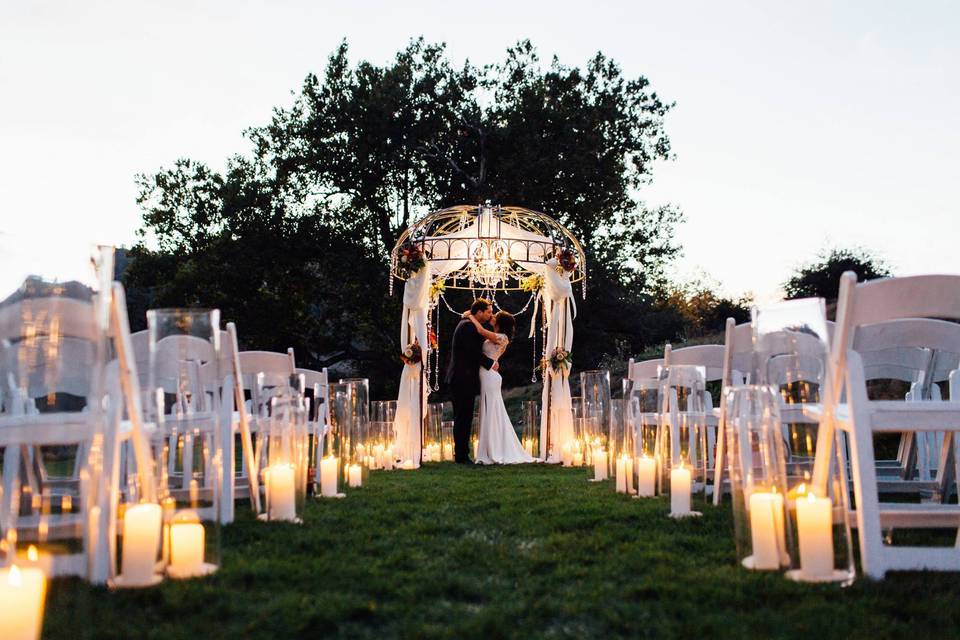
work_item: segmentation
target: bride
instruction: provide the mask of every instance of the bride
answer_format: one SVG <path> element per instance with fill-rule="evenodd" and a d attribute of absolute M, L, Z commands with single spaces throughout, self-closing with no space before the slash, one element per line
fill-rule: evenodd
<path fill-rule="evenodd" d="M 497 371 L 480 367 L 480 421 L 478 442 L 476 454 L 476 462 L 482 464 L 513 464 L 534 462 L 534 458 L 525 452 L 516 434 L 506 410 L 501 392 L 502 378 Z M 488 330 L 468 311 L 463 315 L 472 321 L 485 341 L 482 346 L 484 355 L 496 362 L 506 349 L 515 330 L 515 319 L 510 313 L 501 310 L 493 318 L 493 331 Z"/>

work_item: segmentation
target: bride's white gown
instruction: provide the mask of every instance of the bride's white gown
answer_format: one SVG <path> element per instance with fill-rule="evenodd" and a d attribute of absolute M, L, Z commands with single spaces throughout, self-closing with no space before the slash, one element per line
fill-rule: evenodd
<path fill-rule="evenodd" d="M 534 458 L 525 452 L 515 432 L 505 407 L 501 391 L 502 378 L 498 372 L 480 367 L 481 392 L 480 397 L 480 423 L 476 459 L 477 464 L 513 464 L 534 462 Z M 485 340 L 482 348 L 485 355 L 495 361 L 501 356 L 508 342 L 507 335 L 497 334 L 500 340 L 500 344 Z"/>

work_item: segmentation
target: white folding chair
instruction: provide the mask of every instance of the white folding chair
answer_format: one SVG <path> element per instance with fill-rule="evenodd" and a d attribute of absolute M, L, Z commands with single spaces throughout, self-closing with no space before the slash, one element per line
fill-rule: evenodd
<path fill-rule="evenodd" d="M 868 399 L 863 359 L 853 347 L 858 327 L 905 318 L 944 318 L 960 320 L 960 276 L 931 275 L 878 280 L 857 284 L 855 273 L 847 272 L 841 278 L 836 331 L 831 351 L 826 388 L 823 393 L 824 415 L 818 438 L 814 476 L 814 484 L 823 491 L 829 482 L 835 429 L 839 429 L 849 437 L 849 464 L 856 502 L 856 517 L 863 570 L 869 577 L 882 578 L 889 570 L 960 570 L 960 534 L 953 547 L 899 546 L 884 544 L 884 528 L 951 528 L 960 526 L 960 506 L 951 504 L 881 503 L 873 446 L 873 436 L 877 433 L 945 431 L 944 447 L 957 462 L 956 432 L 960 429 L 960 402 L 910 402 Z"/>

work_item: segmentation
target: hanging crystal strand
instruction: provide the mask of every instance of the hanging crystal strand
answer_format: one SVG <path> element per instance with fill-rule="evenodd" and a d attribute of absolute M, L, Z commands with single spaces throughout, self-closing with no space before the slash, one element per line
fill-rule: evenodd
<path fill-rule="evenodd" d="M 534 324 L 534 329 L 532 333 L 533 344 L 532 349 L 532 356 L 533 360 L 532 367 L 532 373 L 531 382 L 534 383 L 538 382 L 537 375 L 537 349 L 536 344 L 537 338 L 536 323 L 537 319 L 535 314 L 532 320 Z"/>

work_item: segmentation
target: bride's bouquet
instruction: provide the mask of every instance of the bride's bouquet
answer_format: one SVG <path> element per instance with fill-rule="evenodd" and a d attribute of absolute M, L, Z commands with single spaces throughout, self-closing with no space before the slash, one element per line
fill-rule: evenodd
<path fill-rule="evenodd" d="M 414 341 L 413 343 L 409 344 L 401 354 L 401 360 L 407 365 L 416 365 L 422 363 L 422 349 L 418 342 Z"/>
<path fill-rule="evenodd" d="M 563 369 L 569 368 L 572 364 L 571 353 L 561 347 L 557 347 L 551 354 L 549 358 L 545 359 L 542 364 L 542 369 L 546 370 L 548 366 L 553 372 L 559 372 Z"/>

